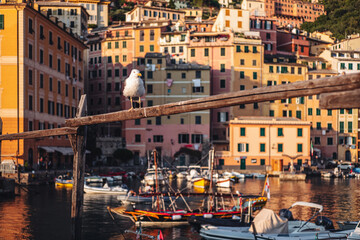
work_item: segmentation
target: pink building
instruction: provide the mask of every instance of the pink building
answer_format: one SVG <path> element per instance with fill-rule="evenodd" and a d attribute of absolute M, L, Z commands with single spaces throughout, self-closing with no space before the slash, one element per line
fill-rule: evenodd
<path fill-rule="evenodd" d="M 190 35 L 190 42 L 188 48 L 188 63 L 195 63 L 210 66 L 211 70 L 210 74 L 211 84 L 211 95 L 215 95 L 223 93 L 227 93 L 232 91 L 231 87 L 232 75 L 232 63 L 233 59 L 232 54 L 234 46 L 233 43 L 233 34 L 229 32 L 206 32 L 202 33 L 196 32 Z M 227 143 L 226 127 L 225 127 L 224 123 L 229 120 L 230 108 L 220 108 L 211 110 L 211 138 L 214 143 Z"/>
<path fill-rule="evenodd" d="M 259 32 L 262 42 L 264 45 L 264 54 L 268 54 L 275 55 L 277 52 L 277 29 L 276 31 L 277 26 L 275 21 L 273 18 L 252 16 L 250 20 L 250 30 L 255 32 Z"/>

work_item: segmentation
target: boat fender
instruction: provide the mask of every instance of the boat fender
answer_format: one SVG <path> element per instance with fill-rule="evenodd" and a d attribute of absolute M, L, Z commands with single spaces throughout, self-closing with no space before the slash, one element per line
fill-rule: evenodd
<path fill-rule="evenodd" d="M 204 214 L 203 217 L 207 219 L 212 218 L 213 218 L 213 215 L 211 214 Z"/>
<path fill-rule="evenodd" d="M 240 217 L 236 215 L 232 215 L 232 219 L 235 220 L 240 220 L 241 218 Z"/>
<path fill-rule="evenodd" d="M 294 220 L 293 216 L 291 211 L 287 209 L 281 209 L 279 212 L 279 216 L 285 218 L 289 220 L 289 221 Z"/>
<path fill-rule="evenodd" d="M 322 216 L 318 216 L 315 221 L 316 226 L 317 225 L 324 226 L 326 230 L 333 230 L 334 228 L 333 222 L 327 217 Z"/>
<path fill-rule="evenodd" d="M 183 217 L 181 215 L 172 215 L 172 220 L 179 220 Z"/>

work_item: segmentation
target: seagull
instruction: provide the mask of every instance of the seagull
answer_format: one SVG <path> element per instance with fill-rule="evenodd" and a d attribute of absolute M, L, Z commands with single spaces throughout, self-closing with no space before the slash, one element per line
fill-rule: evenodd
<path fill-rule="evenodd" d="M 133 108 L 133 97 L 138 97 L 139 106 L 141 109 L 141 95 L 142 97 L 145 93 L 145 90 L 143 81 L 140 77 L 142 76 L 139 70 L 135 69 L 133 69 L 130 74 L 130 75 L 125 81 L 125 86 L 123 91 L 123 95 L 126 97 L 129 97 L 131 102 L 131 108 L 128 110 L 132 110 Z"/>

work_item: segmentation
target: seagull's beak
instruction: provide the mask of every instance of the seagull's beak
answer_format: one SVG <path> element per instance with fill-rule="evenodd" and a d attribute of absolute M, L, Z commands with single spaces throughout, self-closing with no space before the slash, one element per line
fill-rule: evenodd
<path fill-rule="evenodd" d="M 138 76 L 141 77 L 143 75 L 140 73 L 138 73 Z"/>

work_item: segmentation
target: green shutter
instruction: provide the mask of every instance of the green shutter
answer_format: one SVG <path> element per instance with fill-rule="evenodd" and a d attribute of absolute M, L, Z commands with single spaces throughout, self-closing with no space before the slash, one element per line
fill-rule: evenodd
<path fill-rule="evenodd" d="M 303 129 L 302 128 L 298 128 L 297 131 L 297 135 L 298 137 L 302 137 L 302 136 L 303 130 L 302 132 Z"/>
<path fill-rule="evenodd" d="M 240 128 L 240 136 L 245 136 L 245 128 Z"/>
<path fill-rule="evenodd" d="M 246 143 L 246 152 L 249 152 L 249 145 L 250 144 Z"/>
<path fill-rule="evenodd" d="M 240 152 L 241 145 L 242 144 L 238 143 L 238 152 Z"/>
<path fill-rule="evenodd" d="M 0 15 L 0 29 L 4 29 L 4 15 Z"/>
<path fill-rule="evenodd" d="M 279 142 L 278 147 L 278 152 L 283 152 L 283 144 L 280 144 Z"/>
<path fill-rule="evenodd" d="M 302 144 L 297 144 L 297 152 L 303 152 L 303 149 L 302 146 L 303 148 Z"/>
<path fill-rule="evenodd" d="M 265 128 L 260 128 L 260 136 L 265 136 Z"/>

